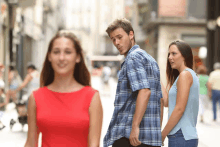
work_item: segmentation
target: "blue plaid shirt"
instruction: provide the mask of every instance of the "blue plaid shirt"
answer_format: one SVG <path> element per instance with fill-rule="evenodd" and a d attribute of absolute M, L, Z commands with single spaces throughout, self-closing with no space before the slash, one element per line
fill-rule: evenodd
<path fill-rule="evenodd" d="M 151 91 L 151 95 L 147 107 L 146 111 L 143 117 L 139 127 L 140 128 L 139 139 L 143 144 L 154 146 L 161 146 L 162 144 L 160 120 L 160 101 L 162 97 L 161 87 L 160 82 L 160 73 L 158 65 L 153 57 L 148 54 L 137 45 L 134 45 L 129 51 L 124 61 L 121 66 L 121 70 L 119 74 L 119 78 L 117 88 L 115 100 L 114 104 L 115 108 L 113 114 L 107 133 L 104 138 L 104 147 L 107 147 L 111 145 L 117 140 L 123 137 L 129 138 L 132 127 L 133 116 L 135 111 L 137 95 L 138 95 L 138 91 L 145 88 L 149 88 Z"/>

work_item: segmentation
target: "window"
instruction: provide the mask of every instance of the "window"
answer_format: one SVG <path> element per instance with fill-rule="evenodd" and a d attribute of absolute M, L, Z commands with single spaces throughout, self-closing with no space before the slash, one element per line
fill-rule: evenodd
<path fill-rule="evenodd" d="M 205 19 L 206 17 L 206 0 L 188 0 L 188 17 L 191 18 Z"/>

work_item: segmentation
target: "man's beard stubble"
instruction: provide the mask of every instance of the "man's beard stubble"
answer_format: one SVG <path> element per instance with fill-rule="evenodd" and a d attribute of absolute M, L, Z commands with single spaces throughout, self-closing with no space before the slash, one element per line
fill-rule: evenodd
<path fill-rule="evenodd" d="M 129 51 L 133 46 L 132 47 L 132 42 L 133 41 L 129 40 L 129 44 L 128 49 L 126 53 L 123 55 L 127 56 L 127 54 Z"/>

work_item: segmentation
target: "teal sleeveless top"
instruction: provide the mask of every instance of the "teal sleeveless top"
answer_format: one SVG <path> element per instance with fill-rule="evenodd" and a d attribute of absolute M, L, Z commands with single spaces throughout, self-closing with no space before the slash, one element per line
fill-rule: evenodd
<path fill-rule="evenodd" d="M 199 80 L 196 74 L 192 69 L 188 68 L 184 70 L 186 70 L 190 72 L 193 78 L 193 82 L 191 88 L 190 86 L 190 90 L 187 104 L 185 110 L 185 111 L 181 118 L 177 124 L 171 131 L 169 134 L 169 135 L 173 135 L 174 134 L 180 129 L 181 129 L 185 140 L 196 139 L 198 139 L 197 132 L 196 128 L 197 120 L 199 105 L 199 88 L 200 88 L 199 84 Z M 178 76 L 174 83 L 169 91 L 169 110 L 168 117 L 169 119 L 174 109 L 176 104 L 177 92 L 177 83 L 179 76 Z M 184 86 L 186 85 L 182 85 L 180 86 Z"/>

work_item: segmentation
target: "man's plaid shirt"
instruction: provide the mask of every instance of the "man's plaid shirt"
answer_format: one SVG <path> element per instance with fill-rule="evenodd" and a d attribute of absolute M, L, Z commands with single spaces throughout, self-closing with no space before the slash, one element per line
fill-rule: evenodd
<path fill-rule="evenodd" d="M 134 45 L 129 51 L 124 61 L 121 66 L 121 70 L 119 74 L 119 77 L 116 94 L 114 105 L 115 107 L 111 121 L 106 135 L 104 138 L 104 147 L 107 147 L 111 145 L 117 140 L 123 137 L 129 138 L 132 127 L 133 116 L 135 111 L 137 95 L 138 95 L 138 91 L 145 88 L 149 88 L 151 91 L 151 95 L 147 107 L 146 111 L 143 117 L 139 127 L 140 128 L 139 139 L 143 144 L 154 146 L 162 146 L 160 119 L 160 101 L 162 97 L 161 87 L 160 82 L 160 73 L 158 65 L 153 57 L 148 54 L 137 45 Z"/>

